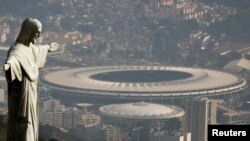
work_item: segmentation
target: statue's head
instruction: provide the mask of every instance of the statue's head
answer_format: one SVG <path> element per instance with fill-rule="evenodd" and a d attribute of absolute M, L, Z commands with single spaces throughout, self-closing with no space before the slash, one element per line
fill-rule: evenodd
<path fill-rule="evenodd" d="M 21 29 L 16 41 L 17 42 L 26 44 L 27 43 L 31 43 L 29 42 L 33 43 L 35 42 L 35 38 L 36 39 L 39 37 L 40 33 L 42 30 L 42 25 L 40 21 L 34 18 L 27 18 L 23 21 Z"/>

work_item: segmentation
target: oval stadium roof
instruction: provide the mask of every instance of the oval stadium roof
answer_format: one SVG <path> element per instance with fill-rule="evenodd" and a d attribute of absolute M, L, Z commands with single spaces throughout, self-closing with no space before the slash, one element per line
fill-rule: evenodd
<path fill-rule="evenodd" d="M 115 104 L 103 106 L 99 108 L 101 115 L 111 118 L 123 119 L 138 120 L 162 120 L 171 118 L 180 117 L 184 115 L 184 110 L 178 107 L 174 106 L 167 105 L 163 105 L 151 103 L 142 102 L 139 102 L 135 103 Z"/>
<path fill-rule="evenodd" d="M 213 95 L 231 93 L 237 91 L 241 91 L 247 87 L 247 82 L 243 79 L 231 74 L 219 71 L 213 70 L 204 69 L 196 68 L 178 67 L 166 66 L 106 66 L 102 67 L 96 67 L 76 68 L 61 70 L 50 72 L 46 74 L 42 77 L 42 82 L 46 85 L 53 89 L 73 93 L 77 93 L 81 95 L 99 96 L 103 96 L 108 97 L 108 96 L 117 97 L 139 97 L 143 98 L 154 97 L 168 97 L 172 96 L 177 97 L 186 96 L 190 96 L 207 95 L 205 96 Z M 147 71 L 176 72 L 185 74 L 189 74 L 189 77 L 184 77 L 180 79 L 162 81 L 148 82 L 133 82 L 105 81 L 101 79 L 96 79 L 92 77 L 96 75 L 108 73 L 110 78 L 112 77 L 112 73 L 120 71 L 124 72 L 129 71 L 141 71 L 142 74 Z"/>

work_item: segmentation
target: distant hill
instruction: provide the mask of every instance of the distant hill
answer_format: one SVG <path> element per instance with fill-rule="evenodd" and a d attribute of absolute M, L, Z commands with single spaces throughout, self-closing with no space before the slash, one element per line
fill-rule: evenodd
<path fill-rule="evenodd" d="M 248 9 L 250 6 L 250 1 L 248 0 L 201 0 L 204 2 L 209 4 L 210 3 L 215 3 L 225 5 L 223 6 L 235 7 L 239 9 Z"/>
<path fill-rule="evenodd" d="M 226 34 L 225 38 L 231 40 L 246 41 L 250 42 L 250 9 L 243 11 L 235 15 L 227 17 L 228 18 L 224 21 L 219 22 L 217 23 L 211 24 L 208 30 L 209 33 L 217 37 L 219 37 L 223 34 L 225 33 Z"/>
<path fill-rule="evenodd" d="M 4 15 L 11 14 L 17 16 L 32 17 L 36 17 L 40 19 L 44 19 L 46 17 L 44 16 L 50 15 L 56 13 L 61 13 L 62 11 L 60 7 L 60 5 L 56 4 L 50 6 L 43 1 L 25 0 L 0 0 L 0 15 L 6 16 Z"/>

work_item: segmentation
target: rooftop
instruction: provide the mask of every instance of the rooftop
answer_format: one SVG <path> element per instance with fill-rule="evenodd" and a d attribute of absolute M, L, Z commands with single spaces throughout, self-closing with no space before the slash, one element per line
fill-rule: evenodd
<path fill-rule="evenodd" d="M 178 107 L 169 105 L 163 105 L 151 103 L 143 102 L 138 102 L 134 103 L 116 104 L 115 104 L 103 106 L 99 108 L 101 115 L 112 118 L 117 118 L 137 120 L 143 119 L 146 120 L 162 120 L 171 118 L 180 117 L 184 115 L 184 110 Z"/>
<path fill-rule="evenodd" d="M 44 83 L 51 88 L 65 91 L 89 94 L 93 95 L 97 95 L 124 96 L 149 96 L 147 97 L 156 96 L 164 96 L 203 95 L 207 95 L 223 93 L 227 93 L 235 91 L 239 91 L 245 88 L 247 84 L 245 80 L 231 74 L 220 71 L 196 68 L 179 67 L 165 66 L 105 66 L 102 67 L 75 68 L 51 72 L 42 77 Z M 167 78 L 171 73 L 171 78 L 175 72 L 179 74 L 183 74 L 183 77 L 173 77 L 173 79 Z M 123 81 L 119 75 L 123 75 L 122 77 L 127 81 Z M 146 80 L 145 80 L 144 76 L 150 74 Z M 109 79 L 114 76 L 118 76 L 115 78 Z M 158 76 L 159 80 L 155 80 Z M 138 75 L 142 75 L 141 77 Z"/>

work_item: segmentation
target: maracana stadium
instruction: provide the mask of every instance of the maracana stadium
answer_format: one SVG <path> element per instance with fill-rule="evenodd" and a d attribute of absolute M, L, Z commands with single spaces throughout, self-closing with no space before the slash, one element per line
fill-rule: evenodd
<path fill-rule="evenodd" d="M 215 97 L 213 96 L 222 97 L 228 97 L 236 94 L 241 95 L 247 87 L 247 83 L 244 79 L 228 73 L 220 71 L 207 69 L 183 67 L 165 66 L 104 66 L 100 67 L 93 67 L 71 68 L 44 73 L 41 82 L 48 88 L 58 97 L 68 97 L 78 99 L 85 98 L 83 99 L 108 100 L 140 100 L 144 101 L 151 100 L 160 100 L 189 98 L 198 96 Z"/>

